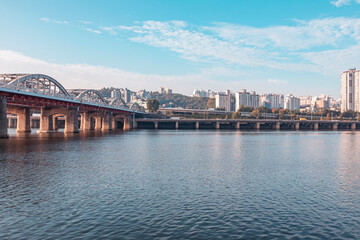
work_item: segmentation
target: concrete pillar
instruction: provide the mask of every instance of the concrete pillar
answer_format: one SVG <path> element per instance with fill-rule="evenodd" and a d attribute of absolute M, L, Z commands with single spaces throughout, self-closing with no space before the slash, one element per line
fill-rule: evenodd
<path fill-rule="evenodd" d="M 42 109 L 41 108 L 40 124 L 40 128 L 38 132 L 43 133 L 53 132 L 53 118 L 52 116 L 48 114 L 48 110 Z"/>
<path fill-rule="evenodd" d="M 356 130 L 356 123 L 352 123 L 351 126 L 351 130 L 354 131 Z"/>
<path fill-rule="evenodd" d="M 101 130 L 102 128 L 102 117 L 98 116 L 96 117 L 95 118 L 95 130 Z"/>
<path fill-rule="evenodd" d="M 82 120 L 81 118 L 82 123 L 82 127 L 81 125 L 82 130 L 87 131 L 92 130 L 91 116 L 90 118 L 89 113 L 86 112 L 82 114 Z"/>
<path fill-rule="evenodd" d="M 338 130 L 338 123 L 333 123 L 332 127 L 332 131 L 333 129 L 334 131 Z"/>
<path fill-rule="evenodd" d="M 216 124 L 216 129 L 220 129 L 220 122 L 217 121 Z"/>
<path fill-rule="evenodd" d="M 137 122 L 135 118 L 131 118 L 133 119 L 132 123 L 133 125 L 133 129 L 137 129 Z"/>
<path fill-rule="evenodd" d="M 17 132 L 31 132 L 30 121 L 30 108 L 25 108 L 20 110 L 17 119 Z"/>
<path fill-rule="evenodd" d="M 295 124 L 295 130 L 298 130 L 296 131 L 300 130 L 300 123 L 298 122 L 296 123 Z"/>
<path fill-rule="evenodd" d="M 260 122 L 256 122 L 255 127 L 256 130 L 260 130 L 261 127 Z"/>
<path fill-rule="evenodd" d="M 124 123 L 123 130 L 127 131 L 125 130 L 131 130 L 131 121 L 130 116 L 125 116 L 124 119 Z"/>
<path fill-rule="evenodd" d="M 238 129 L 240 129 L 240 122 L 236 122 L 235 124 L 235 128 Z"/>
<path fill-rule="evenodd" d="M 199 129 L 199 126 L 200 124 L 197 120 L 195 123 L 195 128 L 198 129 Z"/>
<path fill-rule="evenodd" d="M 314 123 L 314 130 L 318 130 L 319 128 L 319 124 L 318 123 Z"/>
<path fill-rule="evenodd" d="M 154 123 L 155 129 L 158 129 L 158 122 L 156 120 Z"/>
<path fill-rule="evenodd" d="M 0 97 L 0 138 L 7 138 L 9 137 L 8 132 L 7 113 L 6 97 L 5 99 L 5 97 Z"/>
<path fill-rule="evenodd" d="M 67 133 L 77 133 L 79 132 L 78 125 L 78 111 L 76 110 L 68 110 L 68 112 L 66 116 L 65 117 L 65 127 L 64 132 Z"/>
<path fill-rule="evenodd" d="M 177 120 L 175 123 L 175 129 L 178 129 L 179 127 L 179 122 Z"/>
<path fill-rule="evenodd" d="M 53 117 L 53 130 L 56 131 L 59 129 L 58 118 L 59 117 Z"/>
<path fill-rule="evenodd" d="M 112 129 L 112 114 L 108 113 L 104 115 L 102 129 L 104 131 L 111 131 Z"/>
<path fill-rule="evenodd" d="M 117 129 L 117 122 L 115 117 L 112 117 L 112 123 L 111 121 L 112 125 L 112 129 L 114 130 Z"/>

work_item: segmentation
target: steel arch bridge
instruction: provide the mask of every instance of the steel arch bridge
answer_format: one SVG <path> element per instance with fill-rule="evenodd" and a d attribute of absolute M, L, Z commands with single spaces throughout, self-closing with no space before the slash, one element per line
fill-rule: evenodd
<path fill-rule="evenodd" d="M 21 90 L 25 90 L 35 92 L 46 95 L 54 95 L 68 98 L 71 96 L 64 87 L 57 81 L 53 78 L 49 76 L 42 74 L 0 74 L 1 83 L 6 85 L 6 87 Z"/>
<path fill-rule="evenodd" d="M 56 80 L 49 76 L 42 74 L 0 74 L 0 93 L 10 91 L 14 93 L 21 94 L 30 95 L 38 97 L 60 101 L 70 101 L 74 104 L 86 104 L 103 108 L 130 112 L 143 114 L 145 111 L 136 102 L 129 107 L 122 98 L 118 98 L 108 101 L 105 98 L 99 91 L 92 89 L 76 89 L 68 91 Z"/>

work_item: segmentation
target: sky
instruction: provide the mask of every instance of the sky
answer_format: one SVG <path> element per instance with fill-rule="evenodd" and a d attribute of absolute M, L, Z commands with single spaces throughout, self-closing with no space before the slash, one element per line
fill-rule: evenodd
<path fill-rule="evenodd" d="M 161 86 L 171 88 L 175 92 L 189 95 L 196 89 L 223 91 L 229 89 L 234 92 L 244 89 L 262 94 L 269 93 L 294 94 L 298 96 L 327 94 L 340 98 L 340 73 L 350 68 L 360 67 L 360 0 L 171 0 L 85 0 L 0 0 L 0 73 L 40 73 L 50 75 L 67 88 L 92 88 L 113 87 L 155 91 Z"/>

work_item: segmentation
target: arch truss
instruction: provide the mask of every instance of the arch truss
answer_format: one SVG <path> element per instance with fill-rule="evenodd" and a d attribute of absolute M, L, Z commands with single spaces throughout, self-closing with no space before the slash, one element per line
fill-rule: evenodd
<path fill-rule="evenodd" d="M 138 111 L 139 112 L 143 112 L 146 110 L 137 103 L 135 102 L 130 105 L 130 110 Z"/>
<path fill-rule="evenodd" d="M 110 101 L 110 106 L 115 107 L 124 108 L 128 109 L 129 108 L 125 101 L 121 97 L 117 97 L 119 98 L 116 98 Z"/>
<path fill-rule="evenodd" d="M 7 85 L 5 87 L 20 89 L 24 91 L 29 91 L 40 94 L 51 95 L 65 97 L 70 97 L 69 93 L 66 90 L 60 83 L 51 77 L 46 75 L 40 74 L 2 74 L 0 77 L 2 83 Z"/>
<path fill-rule="evenodd" d="M 80 93 L 79 94 L 75 99 L 76 100 L 84 101 L 88 102 L 105 104 L 107 103 L 105 99 L 102 94 L 98 91 L 97 90 L 89 89 L 90 90 L 85 90 Z"/>

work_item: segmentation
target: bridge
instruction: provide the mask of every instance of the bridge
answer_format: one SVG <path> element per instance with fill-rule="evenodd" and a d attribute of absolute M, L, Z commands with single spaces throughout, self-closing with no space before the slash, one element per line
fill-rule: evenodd
<path fill-rule="evenodd" d="M 17 116 L 16 123 L 17 132 L 31 132 L 31 116 L 34 111 L 40 112 L 40 121 L 39 132 L 55 132 L 58 128 L 58 119 L 62 117 L 65 121 L 64 133 L 77 133 L 81 130 L 97 130 L 108 131 L 122 127 L 125 131 L 131 129 L 136 115 L 137 116 L 145 114 L 145 110 L 136 103 L 129 105 L 121 98 L 106 98 L 98 91 L 93 89 L 73 90 L 67 90 L 56 80 L 49 76 L 41 74 L 0 74 L 0 138 L 8 138 L 8 121 L 7 116 L 11 114 Z"/>
<path fill-rule="evenodd" d="M 134 122 L 134 128 L 139 129 L 197 129 L 201 130 L 210 129 L 225 129 L 248 130 L 346 130 L 353 131 L 360 130 L 360 122 L 356 121 L 334 120 L 290 120 L 268 119 L 136 119 Z"/>

